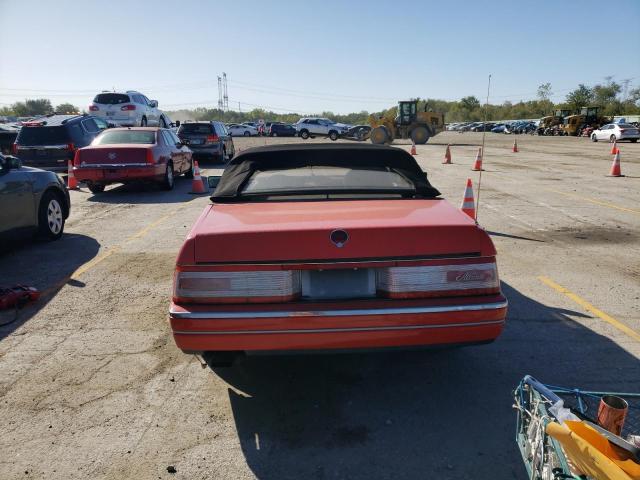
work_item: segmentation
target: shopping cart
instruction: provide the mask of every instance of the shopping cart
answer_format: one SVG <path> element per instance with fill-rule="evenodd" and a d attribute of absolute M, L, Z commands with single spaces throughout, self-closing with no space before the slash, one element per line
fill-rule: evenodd
<path fill-rule="evenodd" d="M 531 480 L 585 479 L 589 477 L 576 476 L 571 473 L 570 462 L 558 441 L 546 434 L 546 425 L 556 420 L 548 409 L 558 401 L 563 399 L 565 408 L 570 408 L 573 413 L 582 419 L 596 422 L 599 403 L 602 395 L 614 395 L 625 399 L 630 405 L 620 438 L 625 439 L 630 434 L 640 432 L 640 394 L 632 393 L 598 392 L 542 384 L 530 376 L 525 376 L 514 392 L 514 407 L 517 411 L 517 419 L 516 440 L 528 473 Z"/>

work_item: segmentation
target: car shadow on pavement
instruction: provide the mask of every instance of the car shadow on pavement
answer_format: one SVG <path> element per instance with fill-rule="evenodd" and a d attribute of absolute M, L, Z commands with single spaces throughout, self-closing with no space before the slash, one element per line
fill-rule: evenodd
<path fill-rule="evenodd" d="M 612 391 L 635 391 L 640 373 L 638 360 L 614 342 L 575 322 L 567 314 L 587 317 L 582 313 L 548 307 L 503 283 L 503 290 L 510 302 L 507 327 L 500 339 L 489 345 L 456 349 L 332 355 L 246 357 L 232 368 L 213 370 L 229 384 L 228 392 L 240 443 L 248 465 L 258 479 L 316 479 L 335 478 L 364 479 L 404 479 L 427 478 L 449 479 L 527 478 L 515 440 L 515 425 L 512 392 L 524 374 L 530 374 L 547 383 Z"/>
<path fill-rule="evenodd" d="M 108 204 L 150 204 L 173 203 L 181 203 L 195 196 L 189 193 L 192 187 L 192 183 L 190 179 L 180 177 L 177 178 L 173 189 L 169 191 L 162 190 L 158 185 L 143 182 L 127 184 L 120 184 L 109 186 L 103 193 L 93 194 L 83 187 L 82 192 L 88 194 L 87 201 Z"/>
<path fill-rule="evenodd" d="M 92 259 L 98 254 L 100 245 L 94 238 L 79 234 L 65 233 L 60 240 L 53 242 L 47 242 L 27 240 L 0 255 L 0 279 L 2 286 L 12 286 L 20 284 L 37 288 L 41 293 L 40 297 L 37 301 L 29 303 L 21 309 L 0 310 L 0 340 L 11 334 L 30 319 L 58 294 L 61 288 L 68 284 L 75 288 L 81 288 L 85 285 L 81 281 L 70 278 L 79 267 Z"/>

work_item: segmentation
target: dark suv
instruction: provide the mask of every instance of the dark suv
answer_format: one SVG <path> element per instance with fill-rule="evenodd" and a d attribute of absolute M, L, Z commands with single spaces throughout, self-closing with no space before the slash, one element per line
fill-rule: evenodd
<path fill-rule="evenodd" d="M 220 162 L 225 163 L 235 156 L 235 149 L 232 137 L 222 122 L 214 121 L 186 121 L 180 125 L 177 134 L 180 139 L 185 142 L 192 151 L 194 157 L 204 157 L 211 158 Z"/>
<path fill-rule="evenodd" d="M 56 172 L 67 172 L 68 162 L 73 159 L 76 150 L 89 145 L 96 136 L 108 126 L 105 121 L 86 115 L 61 115 L 53 114 L 24 123 L 16 139 L 14 146 L 14 154 L 19 157 L 24 165 Z"/>
<path fill-rule="evenodd" d="M 273 137 L 280 136 L 296 136 L 297 133 L 295 128 L 292 125 L 280 123 L 272 123 L 268 131 L 268 135 Z"/>

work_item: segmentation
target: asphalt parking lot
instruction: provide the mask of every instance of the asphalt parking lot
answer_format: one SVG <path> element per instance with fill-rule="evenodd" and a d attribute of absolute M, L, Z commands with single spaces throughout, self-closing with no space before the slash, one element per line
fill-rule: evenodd
<path fill-rule="evenodd" d="M 189 194 L 190 180 L 180 179 L 171 193 L 144 186 L 114 186 L 97 196 L 84 189 L 72 192 L 72 211 L 63 240 L 49 244 L 30 241 L 0 256 L 1 283 L 33 285 L 45 291 L 41 300 L 18 313 L 17 319 L 0 328 L 0 477 L 4 478 L 355 479 L 524 479 L 526 475 L 516 446 L 511 391 L 526 373 L 548 383 L 610 391 L 640 391 L 640 144 L 620 143 L 623 178 L 607 177 L 611 163 L 610 144 L 569 137 L 517 136 L 520 153 L 511 153 L 512 135 L 487 134 L 478 219 L 496 243 L 502 288 L 510 303 L 506 331 L 494 344 L 463 349 L 402 352 L 243 358 L 233 369 L 203 369 L 194 357 L 184 355 L 174 346 L 167 320 L 174 260 L 185 235 L 209 199 Z M 459 206 L 467 177 L 472 179 L 477 192 L 478 173 L 470 170 L 483 134 L 444 132 L 419 148 L 417 158 L 432 182 L 449 201 Z M 302 140 L 237 138 L 236 148 Z M 453 165 L 442 165 L 446 143 L 452 144 Z M 214 165 L 203 164 L 205 175 L 220 172 Z M 0 323 L 12 320 L 5 312 Z"/>

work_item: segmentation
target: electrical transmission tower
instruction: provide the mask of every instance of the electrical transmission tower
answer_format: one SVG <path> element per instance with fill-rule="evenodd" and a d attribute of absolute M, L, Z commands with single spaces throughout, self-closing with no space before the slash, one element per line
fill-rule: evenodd
<path fill-rule="evenodd" d="M 227 80 L 227 76 L 225 72 L 223 72 L 223 95 L 224 111 L 229 111 L 228 100 Z"/>
<path fill-rule="evenodd" d="M 219 110 L 223 110 L 224 106 L 223 102 L 222 77 L 218 76 L 217 78 L 218 82 L 218 108 Z"/>

